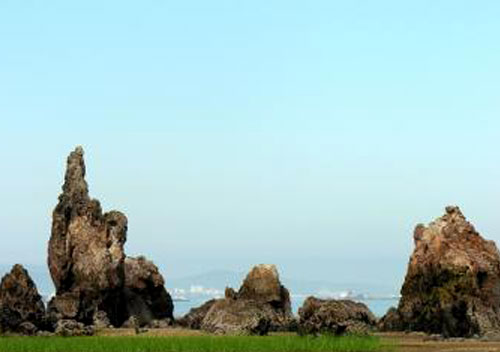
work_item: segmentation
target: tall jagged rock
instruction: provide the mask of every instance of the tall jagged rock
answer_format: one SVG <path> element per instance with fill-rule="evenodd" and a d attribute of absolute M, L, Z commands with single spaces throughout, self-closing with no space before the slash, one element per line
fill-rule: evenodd
<path fill-rule="evenodd" d="M 26 323 L 30 323 L 40 329 L 45 328 L 45 307 L 42 298 L 38 292 L 35 284 L 27 272 L 22 265 L 16 264 L 9 273 L 2 278 L 0 285 L 0 316 L 3 316 L 0 320 L 0 330 L 18 331 L 21 324 Z"/>
<path fill-rule="evenodd" d="M 153 320 L 173 319 L 173 303 L 171 297 L 165 288 L 164 278 L 159 272 L 158 268 L 150 261 L 143 257 L 132 258 L 128 256 L 125 261 L 125 288 L 124 290 L 128 315 L 137 317 L 139 325 L 144 325 Z"/>
<path fill-rule="evenodd" d="M 266 334 L 270 331 L 286 331 L 292 329 L 295 323 L 291 310 L 290 296 L 288 290 L 281 284 L 276 266 L 262 264 L 254 267 L 247 276 L 238 292 L 230 288 L 226 288 L 225 298 L 207 302 L 201 307 L 193 309 L 178 322 L 182 325 L 193 328 L 199 328 L 208 332 L 226 334 L 256 334 L 261 335 Z"/>
<path fill-rule="evenodd" d="M 127 217 L 119 211 L 113 211 L 103 214 L 99 201 L 89 197 L 89 192 L 85 177 L 84 151 L 80 146 L 68 156 L 64 185 L 57 205 L 53 212 L 52 230 L 48 252 L 48 262 L 51 275 L 56 288 L 56 295 L 49 305 L 50 313 L 60 319 L 71 319 L 90 324 L 96 311 L 105 312 L 112 324 L 118 326 L 128 319 L 125 292 L 126 276 L 124 244 L 127 238 Z"/>
<path fill-rule="evenodd" d="M 441 334 L 452 337 L 466 337 L 478 334 L 485 334 L 500 328 L 500 255 L 494 242 L 483 239 L 473 226 L 466 219 L 458 207 L 451 206 L 446 208 L 446 214 L 427 226 L 418 225 L 414 232 L 415 248 L 409 262 L 404 284 L 401 290 L 402 297 L 396 310 L 392 310 L 380 321 L 380 327 L 385 330 L 410 330 Z"/>

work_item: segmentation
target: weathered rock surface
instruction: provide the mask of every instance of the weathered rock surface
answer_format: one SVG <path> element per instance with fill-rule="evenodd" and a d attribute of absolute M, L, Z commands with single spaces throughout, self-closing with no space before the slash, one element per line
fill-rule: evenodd
<path fill-rule="evenodd" d="M 29 330 L 44 328 L 45 322 L 45 308 L 42 299 L 37 290 L 36 286 L 26 270 L 18 264 L 13 266 L 12 270 L 2 278 L 0 285 L 0 330 L 7 331 L 18 332 L 22 333 Z"/>
<path fill-rule="evenodd" d="M 474 335 L 481 335 L 500 329 L 500 255 L 494 242 L 483 239 L 473 226 L 466 219 L 458 207 L 447 207 L 445 215 L 426 226 L 418 224 L 414 233 L 415 248 L 409 262 L 404 284 L 401 290 L 402 297 L 396 310 L 392 310 L 380 321 L 380 328 L 384 330 L 401 330 L 422 331 L 433 334 L 441 334 L 447 337 L 470 337 Z"/>
<path fill-rule="evenodd" d="M 102 311 L 97 311 L 94 313 L 93 320 L 93 324 L 92 324 L 95 328 L 96 329 L 102 329 L 109 328 L 111 324 L 108 317 L 106 313 Z"/>
<path fill-rule="evenodd" d="M 31 336 L 32 336 L 36 335 L 39 330 L 34 324 L 28 321 L 25 321 L 19 325 L 17 332 L 22 335 Z"/>
<path fill-rule="evenodd" d="M 191 310 L 187 315 L 180 319 L 179 323 L 187 327 L 204 330 L 209 332 L 221 334 L 254 334 L 263 335 L 271 331 L 286 331 L 291 329 L 295 321 L 292 315 L 289 292 L 280 282 L 277 270 L 274 265 L 258 265 L 249 273 L 239 291 L 235 291 L 227 287 L 224 299 L 212 300 L 197 308 Z"/>
<path fill-rule="evenodd" d="M 265 335 L 270 331 L 271 325 L 271 318 L 274 314 L 271 307 L 265 306 L 256 301 L 243 299 L 234 300 L 228 299 L 222 299 L 216 301 L 208 311 L 203 320 L 201 325 L 201 329 L 208 332 L 216 334 L 245 335 Z"/>
<path fill-rule="evenodd" d="M 254 267 L 247 276 L 244 281 L 237 294 L 236 299 L 247 299 L 271 305 L 273 308 L 286 314 L 291 314 L 291 304 L 289 291 L 281 284 L 276 266 L 262 264 Z"/>
<path fill-rule="evenodd" d="M 18 312 L 13 310 L 6 306 L 0 305 L 0 333 L 9 332 L 16 332 L 21 324 L 23 323 L 21 316 Z"/>
<path fill-rule="evenodd" d="M 50 315 L 56 319 L 74 320 L 88 325 L 92 323 L 96 311 L 104 312 L 112 325 L 119 326 L 130 317 L 127 301 L 130 291 L 127 287 L 127 277 L 132 285 L 147 282 L 146 289 L 137 289 L 131 286 L 135 299 L 144 302 L 147 307 L 160 310 L 170 305 L 169 296 L 157 294 L 159 280 L 147 270 L 155 271 L 148 264 L 138 273 L 126 274 L 127 267 L 135 270 L 138 265 L 126 265 L 124 246 L 127 236 L 127 217 L 118 211 L 103 213 L 99 201 L 90 198 L 85 176 L 86 172 L 82 148 L 79 147 L 68 156 L 64 185 L 57 205 L 53 212 L 52 234 L 49 242 L 48 259 L 50 272 L 56 288 L 56 295 L 49 304 Z M 171 311 L 156 313 L 171 315 Z M 145 273 L 145 277 L 136 276 Z M 147 291 L 150 287 L 153 291 Z"/>
<path fill-rule="evenodd" d="M 165 288 L 165 282 L 157 267 L 150 261 L 142 257 L 135 258 L 127 257 L 125 260 L 125 287 L 124 291 L 127 308 L 128 316 L 135 316 L 138 320 L 140 326 L 146 325 L 154 320 L 173 319 L 173 303 L 171 297 Z"/>
<path fill-rule="evenodd" d="M 55 331 L 56 335 L 65 337 L 82 336 L 92 336 L 95 332 L 93 326 L 86 326 L 82 323 L 72 320 L 61 319 L 57 323 Z"/>
<path fill-rule="evenodd" d="M 377 321 L 375 317 L 365 304 L 356 302 L 349 300 L 321 299 L 310 297 L 305 300 L 303 305 L 299 310 L 299 332 L 303 334 L 320 334 L 324 333 L 337 335 L 348 334 L 363 334 L 371 332 L 375 329 Z"/>
<path fill-rule="evenodd" d="M 200 306 L 195 308 L 190 309 L 188 313 L 179 319 L 176 320 L 176 323 L 181 326 L 186 328 L 198 330 L 202 328 L 202 324 L 204 319 L 208 312 L 212 307 L 219 300 L 213 299 L 206 302 Z"/>

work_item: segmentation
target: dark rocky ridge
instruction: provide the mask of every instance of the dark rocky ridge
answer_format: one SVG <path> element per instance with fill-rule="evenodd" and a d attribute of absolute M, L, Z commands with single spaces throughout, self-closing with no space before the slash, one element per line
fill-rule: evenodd
<path fill-rule="evenodd" d="M 127 238 L 127 217 L 119 211 L 113 211 L 103 214 L 99 201 L 90 198 L 85 176 L 84 151 L 80 146 L 68 156 L 64 185 L 57 205 L 53 212 L 52 230 L 48 252 L 48 262 L 50 271 L 56 290 L 56 295 L 49 304 L 49 312 L 58 319 L 72 319 L 90 325 L 97 311 L 105 312 L 113 326 L 119 326 L 129 318 L 131 313 L 140 315 L 146 319 L 152 311 L 162 310 L 154 314 L 159 316 L 172 318 L 173 305 L 170 297 L 163 286 L 163 279 L 152 263 L 145 261 L 139 262 L 132 266 L 127 266 L 124 245 Z M 134 294 L 135 309 L 131 309 L 128 303 L 131 290 Z M 127 282 L 134 284 L 140 282 L 145 285 L 140 290 L 135 287 L 127 287 Z M 127 267 L 136 269 L 127 274 Z M 146 272 L 146 276 L 134 277 Z M 142 266 L 146 266 L 145 270 L 138 270 Z M 156 275 L 148 275 L 152 270 Z M 151 294 L 155 299 L 151 300 Z"/>
<path fill-rule="evenodd" d="M 0 284 L 0 331 L 9 331 L 16 332 L 20 330 L 21 325 L 27 323 L 32 324 L 35 329 L 42 329 L 46 327 L 45 308 L 41 297 L 38 292 L 35 284 L 25 269 L 20 264 L 15 264 L 9 273 L 4 276 Z"/>
<path fill-rule="evenodd" d="M 446 207 L 446 214 L 427 226 L 417 225 L 414 234 L 415 248 L 410 259 L 404 284 L 401 290 L 402 297 L 397 309 L 390 310 L 380 323 L 381 330 L 399 330 L 422 331 L 434 334 L 441 334 L 448 337 L 466 337 L 485 334 L 500 329 L 500 255 L 494 242 L 485 240 L 466 219 L 458 207 Z"/>

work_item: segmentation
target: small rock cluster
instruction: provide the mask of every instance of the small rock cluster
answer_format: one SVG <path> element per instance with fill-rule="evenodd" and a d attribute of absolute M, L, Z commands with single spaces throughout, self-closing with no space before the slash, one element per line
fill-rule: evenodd
<path fill-rule="evenodd" d="M 291 329 L 295 322 L 291 309 L 290 296 L 288 290 L 281 284 L 277 270 L 274 265 L 259 265 L 254 267 L 245 279 L 238 293 L 230 288 L 226 289 L 225 298 L 207 302 L 200 307 L 191 310 L 188 314 L 178 321 L 180 325 L 194 329 L 201 329 L 208 332 L 219 334 L 251 334 L 264 335 L 271 331 L 286 331 Z"/>

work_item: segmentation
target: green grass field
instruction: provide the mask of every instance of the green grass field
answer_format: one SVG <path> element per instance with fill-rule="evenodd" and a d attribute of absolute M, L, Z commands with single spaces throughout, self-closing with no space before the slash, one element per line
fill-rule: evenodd
<path fill-rule="evenodd" d="M 334 337 L 324 336 L 316 338 L 312 337 L 286 336 L 251 337 L 247 336 L 194 336 L 160 337 L 80 337 L 71 338 L 55 337 L 0 337 L 0 352 L 332 352 L 336 351 L 345 352 L 381 351 L 381 341 L 376 337 Z"/>

